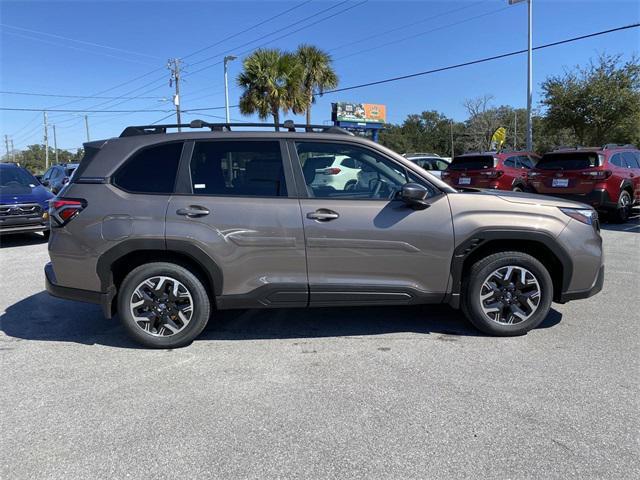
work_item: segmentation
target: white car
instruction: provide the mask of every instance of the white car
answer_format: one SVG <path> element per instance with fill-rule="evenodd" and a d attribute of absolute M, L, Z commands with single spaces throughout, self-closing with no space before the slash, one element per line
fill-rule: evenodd
<path fill-rule="evenodd" d="M 312 183 L 312 187 L 331 187 L 337 190 L 343 191 L 354 187 L 358 182 L 358 174 L 362 171 L 358 162 L 350 157 L 342 155 L 334 156 L 309 157 L 305 162 L 312 162 L 315 168 L 315 177 Z"/>
<path fill-rule="evenodd" d="M 450 163 L 451 162 L 442 157 L 436 156 L 411 156 L 406 158 L 432 174 L 440 178 L 441 176 L 441 172 L 449 166 Z"/>

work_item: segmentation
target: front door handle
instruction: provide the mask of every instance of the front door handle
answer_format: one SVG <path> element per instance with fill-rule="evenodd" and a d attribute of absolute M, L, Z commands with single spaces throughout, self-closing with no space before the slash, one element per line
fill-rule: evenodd
<path fill-rule="evenodd" d="M 207 208 L 200 206 L 196 205 L 192 205 L 187 208 L 181 208 L 176 211 L 178 215 L 186 216 L 190 218 L 195 218 L 205 216 L 210 214 L 210 212 Z"/>
<path fill-rule="evenodd" d="M 339 218 L 339 214 L 337 212 L 327 209 L 319 209 L 314 212 L 307 213 L 306 217 L 309 219 L 321 221 L 328 221 L 333 220 Z"/>

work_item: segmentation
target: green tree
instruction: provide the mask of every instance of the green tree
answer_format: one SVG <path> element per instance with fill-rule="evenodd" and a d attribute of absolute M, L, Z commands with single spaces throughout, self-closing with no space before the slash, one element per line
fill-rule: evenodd
<path fill-rule="evenodd" d="M 549 77 L 542 83 L 543 99 L 541 103 L 546 109 L 546 128 L 571 129 L 579 144 L 597 146 L 610 142 L 628 143 L 640 141 L 640 64 L 636 56 L 624 63 L 620 55 L 609 55 L 603 54 L 583 68 L 578 66 L 562 75 Z"/>
<path fill-rule="evenodd" d="M 295 53 L 302 67 L 301 90 L 300 94 L 303 105 L 303 109 L 306 113 L 306 124 L 311 125 L 311 106 L 315 101 L 314 92 L 321 94 L 327 89 L 335 88 L 338 84 L 338 77 L 333 69 L 331 55 L 312 45 L 301 44 Z"/>
<path fill-rule="evenodd" d="M 280 110 L 286 114 L 290 109 L 297 113 L 303 111 L 303 104 L 300 97 L 300 88 L 302 77 L 302 68 L 298 58 L 294 55 L 282 52 L 278 49 L 259 49 L 244 59 L 243 70 L 237 78 L 237 83 L 243 90 L 239 104 L 241 114 L 248 115 L 256 113 L 260 119 L 265 119 L 271 114 L 277 130 L 280 122 Z"/>
<path fill-rule="evenodd" d="M 380 135 L 380 143 L 400 153 L 415 152 L 436 153 L 446 156 L 451 155 L 451 131 L 453 127 L 454 139 L 459 138 L 460 126 L 444 115 L 436 111 L 424 111 L 420 114 L 409 114 L 402 125 L 387 125 Z M 456 148 L 459 154 L 462 147 L 459 144 Z"/>

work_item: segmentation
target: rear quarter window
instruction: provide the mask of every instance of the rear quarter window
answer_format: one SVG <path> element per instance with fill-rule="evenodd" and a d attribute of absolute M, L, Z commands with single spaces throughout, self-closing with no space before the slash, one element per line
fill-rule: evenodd
<path fill-rule="evenodd" d="M 597 152 L 571 152 L 569 153 L 549 153 L 544 155 L 536 165 L 536 168 L 540 169 L 563 170 L 579 170 L 597 167 L 601 165 L 602 162 L 600 156 Z"/>
<path fill-rule="evenodd" d="M 183 142 L 172 142 L 145 148 L 135 153 L 115 174 L 113 180 L 114 185 L 126 191 L 136 193 L 161 193 L 168 194 L 173 193 L 178 167 L 183 146 Z"/>

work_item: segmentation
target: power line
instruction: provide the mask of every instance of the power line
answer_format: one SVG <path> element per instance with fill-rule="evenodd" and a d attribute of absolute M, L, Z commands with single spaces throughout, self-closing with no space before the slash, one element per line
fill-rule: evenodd
<path fill-rule="evenodd" d="M 9 95 L 37 96 L 44 97 L 72 98 L 87 99 L 119 99 L 123 98 L 134 99 L 160 99 L 160 97 L 116 97 L 104 96 L 82 95 L 73 95 L 57 94 L 35 93 L 30 92 L 10 91 L 0 91 L 0 94 Z"/>
<path fill-rule="evenodd" d="M 97 110 L 75 109 L 58 109 L 36 108 L 29 108 L 7 107 L 0 107 L 0 110 L 9 111 L 29 111 L 36 112 L 34 111 L 43 112 L 43 111 L 50 112 L 80 113 L 136 113 L 159 112 L 167 112 L 167 110 L 156 109 L 144 110 Z M 224 107 L 215 107 L 218 108 L 225 108 Z"/>
<path fill-rule="evenodd" d="M 328 94 L 357 89 L 375 85 L 387 83 L 449 70 L 482 63 L 526 53 L 528 49 L 523 49 L 515 51 L 462 63 L 420 72 L 390 78 L 336 89 L 325 91 L 322 94 Z M 640 23 L 637 23 L 629 25 L 623 26 L 571 38 L 534 47 L 533 50 L 539 50 L 590 38 L 615 32 L 639 27 Z"/>
<path fill-rule="evenodd" d="M 243 30 L 234 34 L 224 38 L 214 43 L 200 49 L 185 56 L 181 57 L 183 60 L 227 41 L 249 31 L 265 24 L 272 20 L 282 16 L 307 4 L 311 2 L 311 0 L 308 0 L 266 19 Z"/>
<path fill-rule="evenodd" d="M 51 37 L 70 41 L 82 44 L 121 52 L 156 59 L 161 59 L 159 57 L 124 49 L 114 47 L 100 44 L 92 42 L 84 41 L 49 33 L 8 24 L 4 23 L 0 23 L 0 26 L 32 33 L 34 33 Z"/>
<path fill-rule="evenodd" d="M 414 34 L 390 41 L 379 45 L 364 49 L 336 58 L 336 61 L 345 59 L 357 55 L 395 44 L 401 43 L 405 41 L 439 31 L 462 24 L 507 10 L 513 7 L 509 5 L 504 7 L 484 13 L 472 16 L 459 21 Z"/>
<path fill-rule="evenodd" d="M 103 52 L 97 52 L 83 48 L 78 47 L 70 45 L 66 45 L 61 43 L 43 39 L 29 35 L 23 34 L 21 33 L 4 31 L 3 34 L 10 35 L 28 39 L 30 40 L 34 40 L 56 46 L 57 47 L 62 47 L 93 54 L 94 55 L 100 55 L 124 61 L 145 65 L 152 65 L 149 63 L 136 60 Z"/>

